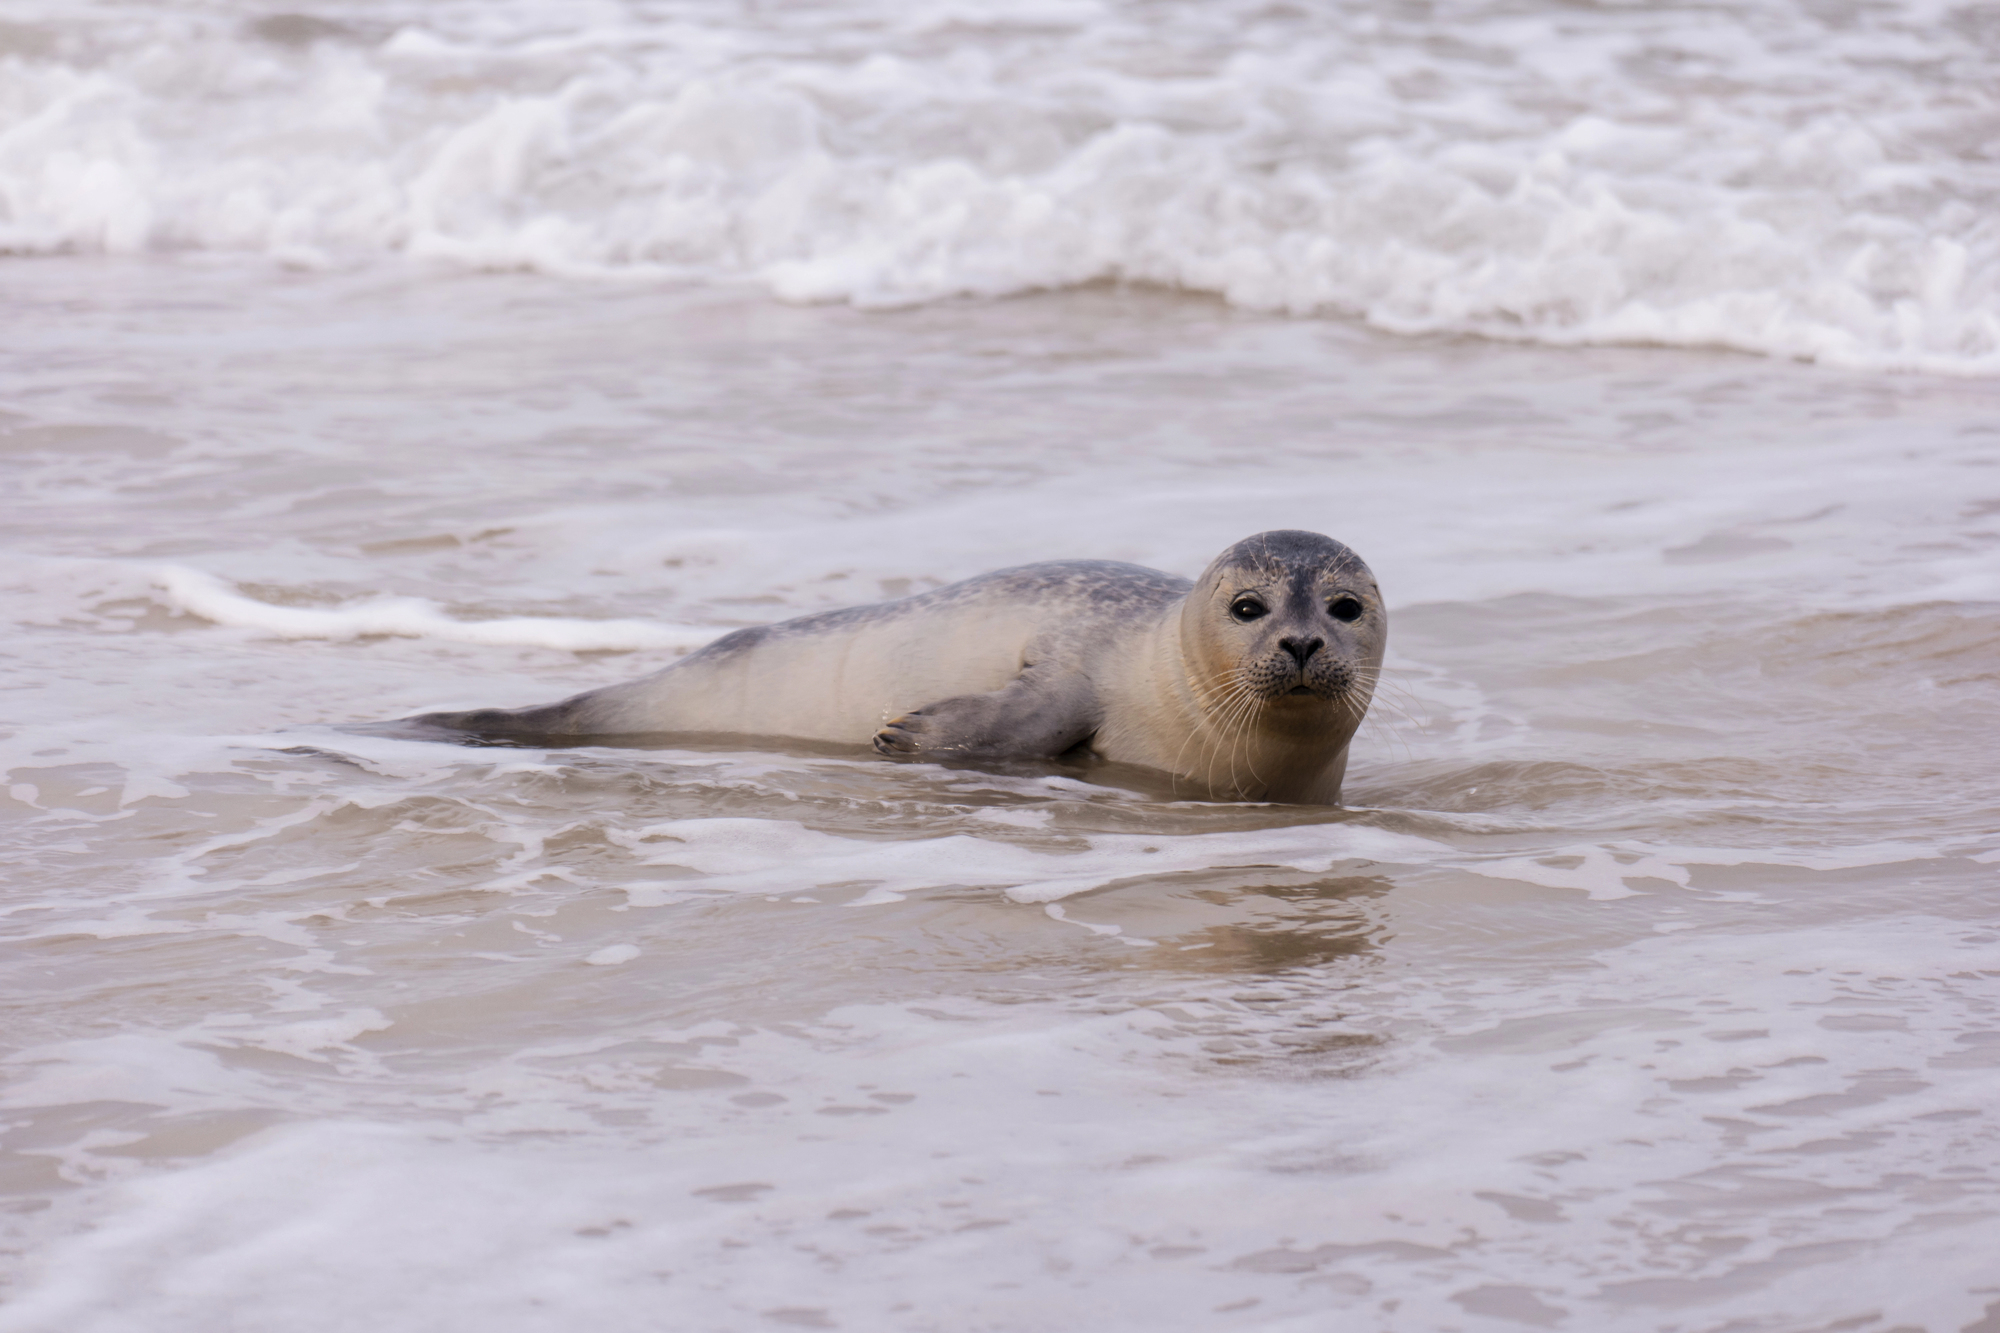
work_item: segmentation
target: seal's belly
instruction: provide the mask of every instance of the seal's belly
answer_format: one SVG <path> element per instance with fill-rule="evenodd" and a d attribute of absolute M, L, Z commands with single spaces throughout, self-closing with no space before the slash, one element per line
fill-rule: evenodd
<path fill-rule="evenodd" d="M 803 636 L 773 643 L 752 658 L 717 695 L 737 724 L 727 729 L 750 733 L 865 744 L 889 718 L 947 697 L 1001 689 L 1019 673 L 1031 625 L 997 627 L 988 616 L 976 632 L 950 632 L 950 624 L 904 622 L 866 629 L 849 635 Z"/>
<path fill-rule="evenodd" d="M 819 630 L 780 628 L 733 650 L 722 645 L 632 685 L 601 692 L 607 710 L 598 722 L 622 730 L 720 732 L 864 745 L 892 717 L 945 698 L 1001 689 L 1022 670 L 1025 649 L 1039 628 L 1031 607 L 970 605 Z"/>

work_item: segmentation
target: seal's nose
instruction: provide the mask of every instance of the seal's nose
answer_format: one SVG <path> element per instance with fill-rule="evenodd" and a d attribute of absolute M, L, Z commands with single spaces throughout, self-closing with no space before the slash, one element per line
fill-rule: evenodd
<path fill-rule="evenodd" d="M 1304 641 L 1288 638 L 1280 640 L 1279 646 L 1294 658 L 1300 670 L 1303 670 L 1308 660 L 1325 644 L 1321 638 L 1315 637 Z"/>

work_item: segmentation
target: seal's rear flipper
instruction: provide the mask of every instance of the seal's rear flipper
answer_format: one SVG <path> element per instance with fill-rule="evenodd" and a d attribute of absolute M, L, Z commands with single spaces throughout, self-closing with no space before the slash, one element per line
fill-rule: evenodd
<path fill-rule="evenodd" d="M 440 745 L 555 745 L 559 741 L 541 729 L 522 727 L 510 709 L 473 709 L 467 713 L 421 713 L 416 717 L 399 717 L 387 723 L 349 723 L 335 729 L 353 737 L 381 737 L 386 741 L 431 741 Z M 520 709 L 520 713 L 538 713 L 538 709 Z"/>

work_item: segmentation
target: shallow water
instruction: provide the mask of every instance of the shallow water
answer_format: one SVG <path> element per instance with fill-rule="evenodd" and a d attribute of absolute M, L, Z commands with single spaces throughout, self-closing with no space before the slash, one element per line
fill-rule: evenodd
<path fill-rule="evenodd" d="M 7 262 L 7 655 L 6 1282 L 0 1330 L 1196 1328 L 1987 1329 L 2000 1319 L 2000 983 L 1992 731 L 2000 705 L 2000 386 L 1837 372 L 1730 354 L 1409 340 L 1114 286 L 886 313 L 775 305 L 756 290 L 639 288 L 387 266 L 292 274 L 204 257 Z M 1047 557 L 1123 558 L 1187 574 L 1252 530 L 1323 529 L 1368 557 L 1392 606 L 1391 683 L 1358 742 L 1345 810 L 1202 804 L 1116 769 L 957 770 L 832 751 L 464 749 L 351 735 L 338 726 L 441 706 L 530 703 L 644 672 L 714 633 Z"/>

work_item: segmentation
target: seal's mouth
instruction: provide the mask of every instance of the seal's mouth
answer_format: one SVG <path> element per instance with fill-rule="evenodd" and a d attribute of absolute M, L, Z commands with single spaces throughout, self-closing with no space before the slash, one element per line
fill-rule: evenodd
<path fill-rule="evenodd" d="M 1268 656 L 1241 669 L 1237 680 L 1248 692 L 1268 705 L 1292 709 L 1306 707 L 1309 701 L 1323 704 L 1335 702 L 1348 692 L 1353 683 L 1352 669 L 1344 663 L 1322 660 L 1322 655 L 1316 654 L 1306 663 L 1300 663 L 1288 652 Z"/>

